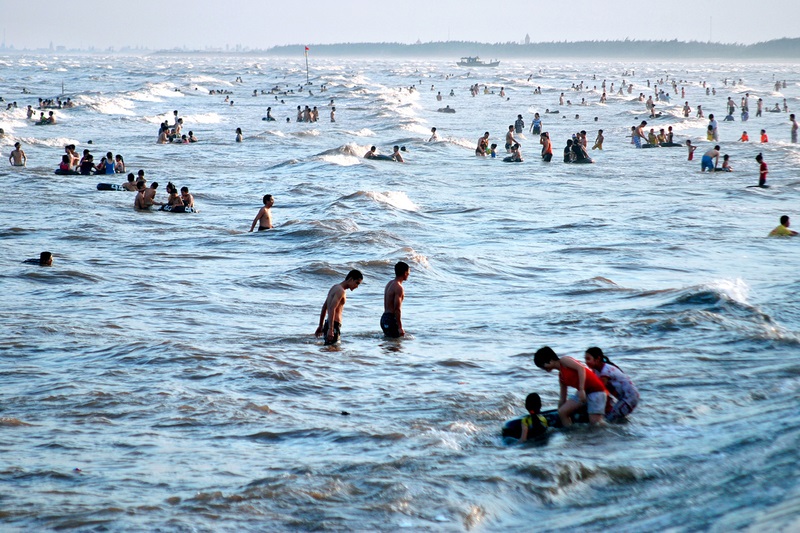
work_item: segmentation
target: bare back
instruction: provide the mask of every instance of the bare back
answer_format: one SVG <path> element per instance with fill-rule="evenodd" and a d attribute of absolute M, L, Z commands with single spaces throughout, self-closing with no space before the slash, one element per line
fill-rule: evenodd
<path fill-rule="evenodd" d="M 396 278 L 387 284 L 385 288 L 384 299 L 384 312 L 395 314 L 400 310 L 404 297 L 404 289 L 401 283 L 400 284 Z"/>

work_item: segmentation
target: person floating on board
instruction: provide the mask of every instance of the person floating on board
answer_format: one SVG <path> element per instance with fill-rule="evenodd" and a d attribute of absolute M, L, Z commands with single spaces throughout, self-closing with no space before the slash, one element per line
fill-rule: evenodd
<path fill-rule="evenodd" d="M 780 217 L 780 224 L 775 228 L 767 235 L 770 237 L 774 237 L 778 236 L 782 237 L 787 236 L 789 237 L 798 235 L 797 232 L 789 229 L 790 223 L 790 219 L 788 215 L 784 215 Z"/>
<path fill-rule="evenodd" d="M 560 391 L 558 413 L 564 427 L 569 427 L 572 422 L 570 416 L 586 404 L 590 422 L 594 425 L 603 423 L 608 397 L 607 391 L 601 380 L 594 373 L 574 359 L 566 356 L 560 358 L 550 347 L 546 346 L 537 351 L 534 356 L 534 364 L 538 367 L 550 372 L 555 369 L 559 374 Z M 577 393 L 567 398 L 567 392 L 568 386 L 577 389 Z"/>
<path fill-rule="evenodd" d="M 380 320 L 380 326 L 385 336 L 393 338 L 397 338 L 406 335 L 402 324 L 402 305 L 404 298 L 404 291 L 403 282 L 407 280 L 410 274 L 410 268 L 407 263 L 400 261 L 394 266 L 395 278 L 388 283 L 385 287 L 384 296 L 384 312 Z"/>
<path fill-rule="evenodd" d="M 598 376 L 612 396 L 617 400 L 610 412 L 606 414 L 606 420 L 611 422 L 623 419 L 635 409 L 640 398 L 638 390 L 630 378 L 615 364 L 608 359 L 599 347 L 590 347 L 585 354 L 586 365 Z"/>
<path fill-rule="evenodd" d="M 543 436 L 546 432 L 548 427 L 548 423 L 546 418 L 540 414 L 541 408 L 541 399 L 538 393 L 531 393 L 526 398 L 525 403 L 525 407 L 529 414 L 521 419 L 521 429 L 520 442 L 525 442 L 529 439 L 534 439 Z"/>
<path fill-rule="evenodd" d="M 339 341 L 343 309 L 346 302 L 346 290 L 352 291 L 359 287 L 363 280 L 363 274 L 358 270 L 351 270 L 347 275 L 344 281 L 333 286 L 329 291 L 320 313 L 319 325 L 315 332 L 315 337 L 323 336 L 325 345 L 333 345 Z"/>

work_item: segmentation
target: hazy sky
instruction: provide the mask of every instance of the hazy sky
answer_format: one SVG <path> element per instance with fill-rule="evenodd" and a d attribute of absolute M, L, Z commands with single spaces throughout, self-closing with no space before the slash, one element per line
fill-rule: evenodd
<path fill-rule="evenodd" d="M 0 30 L 4 31 L 6 43 L 19 48 L 47 48 L 52 40 L 54 46 L 106 48 L 128 46 L 143 46 L 154 49 L 186 46 L 190 48 L 221 47 L 238 44 L 252 48 L 266 48 L 280 44 L 352 42 L 403 42 L 455 40 L 490 42 L 521 41 L 528 32 L 533 42 L 548 41 L 610 39 L 669 39 L 749 43 L 784 37 L 800 37 L 800 0 L 717 0 L 675 1 L 609 0 L 484 0 L 400 0 L 391 2 L 371 0 L 305 0 L 298 2 L 277 2 L 273 0 L 87 0 L 26 0 L 19 2 L 0 0 Z"/>

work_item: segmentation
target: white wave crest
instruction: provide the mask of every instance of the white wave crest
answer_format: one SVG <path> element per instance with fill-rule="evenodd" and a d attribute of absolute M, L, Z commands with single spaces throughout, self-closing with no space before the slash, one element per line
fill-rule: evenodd
<path fill-rule="evenodd" d="M 419 207 L 411 201 L 405 193 L 401 191 L 392 191 L 382 192 L 366 191 L 363 195 L 377 202 L 389 205 L 395 208 L 410 211 L 419 211 Z"/>

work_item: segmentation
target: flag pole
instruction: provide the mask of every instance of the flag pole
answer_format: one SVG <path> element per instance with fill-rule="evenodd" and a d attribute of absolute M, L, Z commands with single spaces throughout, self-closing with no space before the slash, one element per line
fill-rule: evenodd
<path fill-rule="evenodd" d="M 306 85 L 310 85 L 309 77 L 308 56 L 309 47 L 305 45 L 305 52 L 304 50 L 305 57 L 306 69 L 307 77 L 307 81 Z"/>

